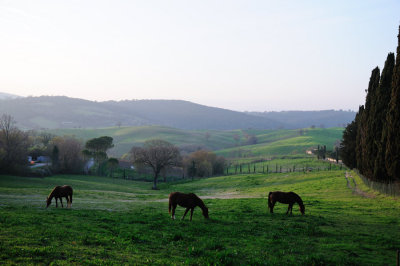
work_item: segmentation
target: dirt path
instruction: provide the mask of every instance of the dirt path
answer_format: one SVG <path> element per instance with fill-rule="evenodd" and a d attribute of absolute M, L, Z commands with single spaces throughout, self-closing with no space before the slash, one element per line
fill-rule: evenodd
<path fill-rule="evenodd" d="M 350 172 L 346 171 L 345 176 L 345 178 L 347 182 L 347 187 L 353 191 L 353 193 L 355 193 L 363 197 L 368 198 L 373 198 L 376 196 L 374 195 L 361 190 L 357 185 L 357 184 L 354 178 L 351 174 Z"/>

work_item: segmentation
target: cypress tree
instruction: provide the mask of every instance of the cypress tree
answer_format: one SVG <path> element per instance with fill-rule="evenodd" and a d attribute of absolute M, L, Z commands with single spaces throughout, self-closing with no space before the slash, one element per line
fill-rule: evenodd
<path fill-rule="evenodd" d="M 380 71 L 378 67 L 377 67 L 372 71 L 368 87 L 365 105 L 365 109 L 361 118 L 361 123 L 362 131 L 361 129 L 362 137 L 361 135 L 362 154 L 363 174 L 369 178 L 373 177 L 373 169 L 375 161 L 377 150 L 375 147 L 376 133 L 374 129 L 375 122 L 376 98 L 380 80 Z M 380 135 L 379 138 L 380 141 Z"/>
<path fill-rule="evenodd" d="M 358 170 L 362 173 L 362 165 L 363 167 L 362 158 L 363 160 L 362 153 L 362 137 L 360 136 L 364 135 L 362 133 L 361 119 L 364 109 L 364 105 L 360 106 L 355 118 L 356 123 L 357 127 L 356 138 L 356 151 L 355 149 L 356 157 L 356 166 Z"/>
<path fill-rule="evenodd" d="M 388 175 L 386 169 L 385 162 L 386 140 L 386 129 L 387 131 L 386 117 L 390 100 L 391 92 L 391 85 L 395 60 L 394 53 L 389 53 L 383 69 L 382 71 L 379 88 L 378 88 L 376 96 L 376 101 L 374 113 L 375 118 L 373 122 L 373 131 L 375 134 L 374 151 L 376 155 L 374 165 L 373 179 L 378 180 L 388 180 Z"/>
<path fill-rule="evenodd" d="M 387 121 L 386 145 L 385 163 L 389 178 L 394 179 L 400 179 L 400 27 L 399 25 L 398 43 L 396 59 L 394 70 L 393 69 L 391 99 L 389 104 L 389 108 L 386 121 Z"/>
<path fill-rule="evenodd" d="M 340 149 L 340 153 L 342 158 L 343 163 L 349 167 L 351 169 L 355 168 L 357 167 L 356 158 L 356 147 L 357 125 L 357 120 L 355 119 L 350 123 L 348 124 L 343 133 L 343 139 L 341 143 Z"/>

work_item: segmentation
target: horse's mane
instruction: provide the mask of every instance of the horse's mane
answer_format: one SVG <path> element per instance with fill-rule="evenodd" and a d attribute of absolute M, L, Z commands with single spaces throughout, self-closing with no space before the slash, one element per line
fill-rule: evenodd
<path fill-rule="evenodd" d="M 205 205 L 202 199 L 200 199 L 197 195 L 193 193 L 189 193 L 189 195 L 193 196 L 196 200 L 200 208 L 205 208 Z"/>
<path fill-rule="evenodd" d="M 297 194 L 293 192 L 290 192 L 295 196 L 296 200 L 299 205 L 303 205 L 304 206 L 303 202 L 300 196 Z"/>
<path fill-rule="evenodd" d="M 52 197 L 53 194 L 58 187 L 58 186 L 54 187 L 53 189 L 48 196 L 48 198 Z"/>

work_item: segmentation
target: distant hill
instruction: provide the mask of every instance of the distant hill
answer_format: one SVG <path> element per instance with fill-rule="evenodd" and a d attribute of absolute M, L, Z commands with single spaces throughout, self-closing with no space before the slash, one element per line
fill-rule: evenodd
<path fill-rule="evenodd" d="M 20 98 L 22 97 L 17 95 L 11 94 L 0 92 L 0 100 L 3 99 L 9 99 Z"/>
<path fill-rule="evenodd" d="M 282 128 L 291 129 L 309 127 L 313 125 L 317 127 L 331 127 L 342 126 L 353 120 L 355 113 L 351 112 L 337 111 L 294 112 L 245 113 L 220 108 L 210 107 L 186 101 L 176 100 L 135 100 L 98 102 L 60 96 L 41 96 L 39 97 L 7 98 L 0 98 L 0 114 L 8 114 L 14 117 L 18 126 L 24 129 L 100 128 L 119 126 L 142 126 L 157 125 L 190 130 L 204 129 L 211 130 L 256 129 L 275 129 Z"/>
<path fill-rule="evenodd" d="M 263 117 L 250 115 L 245 113 L 201 105 L 185 101 L 175 100 L 143 100 L 98 102 L 72 98 L 61 96 L 42 96 L 40 97 L 30 97 L 4 100 L 0 100 L 0 114 L 5 113 L 12 115 L 18 123 L 19 127 L 30 129 L 37 129 L 46 128 L 50 129 L 61 128 L 97 128 L 114 126 L 118 125 L 127 126 L 159 125 L 173 127 L 183 129 L 220 129 L 218 130 L 249 128 L 272 129 L 281 126 L 281 123 Z"/>
<path fill-rule="evenodd" d="M 324 110 L 322 111 L 293 111 L 271 112 L 246 112 L 249 114 L 266 118 L 277 121 L 282 121 L 286 126 L 286 128 L 291 129 L 312 127 L 312 126 L 320 128 L 341 127 L 345 127 L 346 125 L 354 120 L 356 114 L 354 111 L 332 110 Z"/>

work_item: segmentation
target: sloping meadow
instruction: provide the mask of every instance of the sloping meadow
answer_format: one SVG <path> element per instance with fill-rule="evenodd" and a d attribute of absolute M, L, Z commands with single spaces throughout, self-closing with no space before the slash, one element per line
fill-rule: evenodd
<path fill-rule="evenodd" d="M 57 176 L 43 179 L 0 176 L 0 264 L 122 264 L 259 264 L 286 265 L 335 264 L 380 265 L 395 264 L 396 250 L 400 247 L 399 200 L 375 194 L 370 198 L 355 193 L 346 186 L 345 171 L 333 171 L 262 174 L 248 174 L 182 181 L 173 183 L 160 184 L 160 191 L 150 190 L 151 183 L 87 176 Z M 168 194 L 174 191 L 193 192 L 202 198 L 209 209 L 210 220 L 202 216 L 200 208 L 195 209 L 192 222 L 171 219 L 168 213 Z M 292 215 L 286 215 L 287 205 L 277 203 L 273 214 L 269 213 L 267 206 L 267 193 L 274 190 L 294 191 L 302 197 L 306 207 L 306 213 L 303 217 L 295 204 Z M 72 209 L 62 208 L 55 208 L 54 199 L 49 208 L 45 209 L 45 199 L 55 185 L 70 184 L 74 189 Z M 176 214 L 177 218 L 183 215 L 184 209 L 178 206 Z"/>

